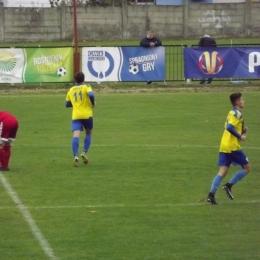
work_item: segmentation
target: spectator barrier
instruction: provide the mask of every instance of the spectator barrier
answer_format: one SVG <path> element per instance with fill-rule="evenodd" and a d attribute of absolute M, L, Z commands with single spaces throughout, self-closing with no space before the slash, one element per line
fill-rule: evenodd
<path fill-rule="evenodd" d="M 12 83 L 10 84 L 18 83 L 41 82 L 71 82 L 73 79 L 72 71 L 73 55 L 73 48 L 69 47 L 70 48 L 0 48 L 0 83 Z"/>
<path fill-rule="evenodd" d="M 107 81 L 104 77 L 107 72 L 100 70 L 98 75 L 98 67 L 103 67 L 108 66 L 109 58 L 115 60 L 117 69 L 116 77 L 109 79 L 115 81 L 145 81 L 149 80 L 156 81 L 182 81 L 186 78 L 196 79 L 209 77 L 207 70 L 207 66 L 212 66 L 205 63 L 207 58 L 203 53 L 208 51 L 207 57 L 211 65 L 212 51 L 220 51 L 220 55 L 215 54 L 216 62 L 216 68 L 211 76 L 219 80 L 226 80 L 231 78 L 243 80 L 248 78 L 253 79 L 259 79 L 260 69 L 260 45 L 246 44 L 246 45 L 218 46 L 220 47 L 208 50 L 194 47 L 188 48 L 184 45 L 168 45 L 157 48 L 127 47 L 114 47 L 113 50 L 118 52 L 122 62 L 118 64 L 118 60 L 114 54 L 105 54 L 109 47 L 97 48 L 81 47 L 80 52 L 83 57 L 81 61 L 83 63 L 82 70 L 86 73 L 90 73 L 89 68 L 96 77 L 87 74 L 86 81 Z M 9 48 L 0 48 L 0 83 L 11 83 L 44 82 L 73 82 L 73 48 L 69 47 L 21 48 Z M 102 53 L 96 53 L 88 58 L 88 50 L 100 50 Z M 191 52 L 186 58 L 186 62 L 184 66 L 184 52 Z M 94 62 L 95 59 L 103 59 L 103 64 Z M 228 52 L 230 56 L 221 55 L 223 51 Z M 234 71 L 234 65 L 238 66 L 235 75 Z M 234 59 L 234 55 L 237 57 L 236 62 L 231 63 Z M 222 56 L 222 66 L 219 64 Z M 184 67 L 186 68 L 186 75 L 184 75 Z M 121 65 L 121 76 L 119 71 Z M 250 58 L 251 65 L 248 63 Z M 202 54 L 202 60 L 199 59 Z M 233 69 L 233 74 L 226 71 L 231 72 Z M 101 54 L 101 58 L 97 56 Z"/>
<path fill-rule="evenodd" d="M 188 78 L 260 78 L 260 47 L 253 48 L 251 47 L 198 47 L 196 48 L 187 48 L 184 50 L 185 72 L 185 77 Z"/>

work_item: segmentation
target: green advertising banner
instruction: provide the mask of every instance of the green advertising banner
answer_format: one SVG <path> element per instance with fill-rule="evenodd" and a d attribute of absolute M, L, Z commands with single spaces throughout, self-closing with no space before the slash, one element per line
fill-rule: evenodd
<path fill-rule="evenodd" d="M 69 82 L 73 81 L 73 48 L 27 48 L 23 49 L 15 48 L 0 48 L 0 83 L 16 83 L 39 82 Z"/>
<path fill-rule="evenodd" d="M 26 57 L 26 67 L 24 71 L 23 80 L 25 82 L 69 82 L 73 80 L 73 48 L 41 48 L 35 49 L 29 48 L 25 49 Z"/>

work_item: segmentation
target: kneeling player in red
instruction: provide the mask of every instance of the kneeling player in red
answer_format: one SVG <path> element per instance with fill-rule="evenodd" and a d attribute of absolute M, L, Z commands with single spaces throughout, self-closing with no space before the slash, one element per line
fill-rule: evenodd
<path fill-rule="evenodd" d="M 14 116 L 7 112 L 1 111 L 0 112 L 0 171 L 9 171 L 9 167 L 8 167 L 11 154 L 11 143 L 15 140 L 17 131 L 18 129 L 18 121 Z"/>

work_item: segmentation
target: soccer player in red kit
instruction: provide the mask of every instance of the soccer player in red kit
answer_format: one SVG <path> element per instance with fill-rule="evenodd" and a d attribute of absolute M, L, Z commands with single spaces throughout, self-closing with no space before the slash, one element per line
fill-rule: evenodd
<path fill-rule="evenodd" d="M 9 113 L 4 111 L 0 111 L 0 171 L 9 171 L 9 167 L 8 167 L 11 154 L 11 143 L 15 140 L 17 131 L 18 129 L 18 121 L 14 116 Z"/>

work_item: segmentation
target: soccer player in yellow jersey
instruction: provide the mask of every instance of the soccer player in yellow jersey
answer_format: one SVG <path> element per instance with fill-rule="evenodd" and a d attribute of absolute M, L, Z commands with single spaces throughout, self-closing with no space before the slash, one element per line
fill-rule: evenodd
<path fill-rule="evenodd" d="M 86 135 L 84 141 L 84 149 L 81 155 L 84 163 L 87 164 L 88 160 L 86 153 L 88 152 L 91 142 L 91 137 L 93 126 L 93 112 L 92 110 L 95 106 L 95 101 L 91 86 L 84 83 L 85 79 L 85 73 L 79 72 L 75 75 L 76 85 L 71 87 L 67 94 L 66 98 L 65 107 L 72 107 L 72 130 L 73 134 L 72 143 L 72 149 L 74 157 L 74 166 L 79 168 L 79 160 L 78 153 L 80 132 L 85 130 Z"/>
<path fill-rule="evenodd" d="M 244 126 L 244 120 L 241 111 L 244 106 L 244 101 L 241 93 L 234 93 L 230 95 L 230 100 L 232 104 L 233 108 L 229 113 L 226 120 L 225 125 L 224 132 L 221 140 L 218 166 L 219 164 L 219 172 L 213 180 L 209 195 L 206 200 L 212 204 L 217 204 L 215 197 L 215 193 L 223 178 L 227 175 L 229 168 L 231 164 L 236 165 L 240 165 L 241 169 L 235 173 L 228 183 L 224 184 L 222 187 L 225 192 L 230 199 L 233 200 L 233 196 L 231 192 L 231 187 L 239 181 L 249 173 L 250 169 L 250 165 L 248 160 L 241 148 L 240 142 L 246 140 L 247 127 Z"/>

